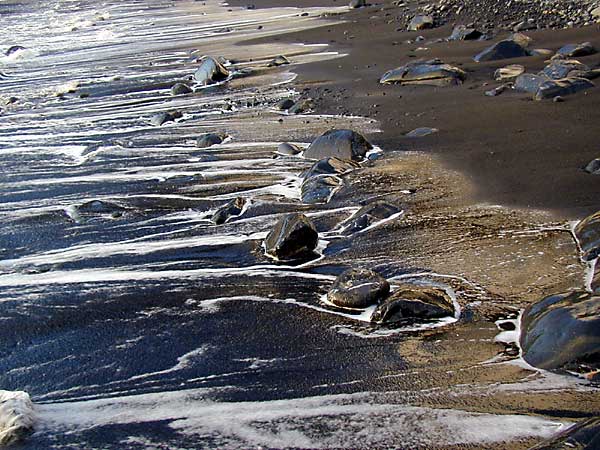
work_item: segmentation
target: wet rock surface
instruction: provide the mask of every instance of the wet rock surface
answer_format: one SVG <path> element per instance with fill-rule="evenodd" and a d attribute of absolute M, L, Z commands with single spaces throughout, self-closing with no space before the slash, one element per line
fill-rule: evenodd
<path fill-rule="evenodd" d="M 185 95 L 193 92 L 193 90 L 187 85 L 183 83 L 177 83 L 171 87 L 171 94 L 175 96 L 178 95 Z"/>
<path fill-rule="evenodd" d="M 364 308 L 379 303 L 389 294 L 390 286 L 386 279 L 374 271 L 366 269 L 348 269 L 337 277 L 327 295 L 327 300 L 337 306 L 351 308 Z"/>
<path fill-rule="evenodd" d="M 200 64 L 193 76 L 196 82 L 202 85 L 210 85 L 225 80 L 230 76 L 230 72 L 216 59 L 210 56 L 205 56 L 200 59 Z"/>
<path fill-rule="evenodd" d="M 449 316 L 453 316 L 455 312 L 452 300 L 443 289 L 417 285 L 403 284 L 399 286 L 396 286 L 391 294 L 385 301 L 381 303 L 373 313 L 371 318 L 371 322 L 388 324 L 398 322 L 435 319 Z"/>
<path fill-rule="evenodd" d="M 462 83 L 466 77 L 466 73 L 462 70 L 436 59 L 423 62 L 418 62 L 410 63 L 384 73 L 380 80 L 381 84 L 420 84 L 438 86 L 457 84 Z"/>
<path fill-rule="evenodd" d="M 582 256 L 584 260 L 591 261 L 600 255 L 600 210 L 582 220 L 575 227 L 574 232 L 580 247 L 583 254 Z"/>
<path fill-rule="evenodd" d="M 218 209 L 211 218 L 211 221 L 218 225 L 226 223 L 230 219 L 241 215 L 247 203 L 246 199 L 242 197 L 237 197 Z"/>
<path fill-rule="evenodd" d="M 327 157 L 318 161 L 305 172 L 301 175 L 305 179 L 318 175 L 324 175 L 343 174 L 360 167 L 360 165 L 352 160 L 336 158 L 337 157 Z"/>
<path fill-rule="evenodd" d="M 305 215 L 298 213 L 293 213 L 285 216 L 277 222 L 264 240 L 265 250 L 267 254 L 281 260 L 294 260 L 309 257 L 313 254 L 318 242 L 318 234 L 312 222 Z"/>
<path fill-rule="evenodd" d="M 600 348 L 598 344 L 600 340 L 600 298 L 583 291 L 576 291 L 568 293 L 552 295 L 529 307 L 524 311 L 521 321 L 522 331 L 520 341 L 524 359 L 534 367 L 552 370 L 581 370 L 588 371 L 600 369 Z"/>
<path fill-rule="evenodd" d="M 352 130 L 344 129 L 335 129 L 326 132 L 311 143 L 304 153 L 304 157 L 310 159 L 320 159 L 328 157 L 357 161 L 364 159 L 368 151 L 374 147 L 361 134 Z"/>
<path fill-rule="evenodd" d="M 362 207 L 354 214 L 349 218 L 347 222 L 343 224 L 342 231 L 345 234 L 350 234 L 362 231 L 375 224 L 392 216 L 399 213 L 403 210 L 399 206 L 385 201 L 375 201 Z"/>
<path fill-rule="evenodd" d="M 473 58 L 477 62 L 484 62 L 523 57 L 530 56 L 530 53 L 527 49 L 517 42 L 513 40 L 503 40 L 493 45 L 479 53 Z"/>
<path fill-rule="evenodd" d="M 584 419 L 552 438 L 531 448 L 530 450 L 557 450 L 580 449 L 587 449 L 592 450 L 600 448 L 600 417 L 593 417 L 588 419 Z"/>
<path fill-rule="evenodd" d="M 309 112 L 311 109 L 313 104 L 311 99 L 300 99 L 287 108 L 289 114 L 301 114 Z"/>
<path fill-rule="evenodd" d="M 327 203 L 335 192 L 341 187 L 342 183 L 341 179 L 336 176 L 328 175 L 315 175 L 306 179 L 301 186 L 301 199 L 303 203 L 312 204 Z"/>
<path fill-rule="evenodd" d="M 596 50 L 590 42 L 586 42 L 579 44 L 568 44 L 560 48 L 557 52 L 554 58 L 566 58 L 586 56 L 596 53 Z"/>
<path fill-rule="evenodd" d="M 302 152 L 302 150 L 299 146 L 289 143 L 285 142 L 278 145 L 277 152 L 278 153 L 282 155 L 291 156 L 297 155 L 298 154 Z"/>

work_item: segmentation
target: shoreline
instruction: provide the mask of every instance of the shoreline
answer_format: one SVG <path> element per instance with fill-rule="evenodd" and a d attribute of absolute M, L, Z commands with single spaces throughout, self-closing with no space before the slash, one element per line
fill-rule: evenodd
<path fill-rule="evenodd" d="M 490 40 L 476 41 L 436 42 L 450 35 L 453 25 L 414 32 L 397 31 L 397 23 L 387 23 L 397 9 L 388 1 L 382 4 L 356 9 L 333 17 L 346 23 L 328 24 L 301 32 L 243 42 L 239 44 L 296 42 L 329 44 L 333 50 L 349 54 L 345 58 L 303 65 L 293 69 L 298 76 L 294 83 L 305 96 L 313 99 L 315 111 L 319 113 L 361 115 L 378 121 L 383 132 L 369 137 L 375 144 L 387 150 L 421 151 L 438 155 L 448 168 L 463 173 L 475 186 L 472 200 L 477 203 L 498 204 L 513 208 L 549 210 L 557 219 L 569 220 L 587 216 L 599 209 L 596 194 L 600 189 L 600 177 L 584 173 L 583 166 L 600 155 L 597 144 L 600 131 L 595 125 L 600 122 L 600 88 L 566 97 L 564 102 L 533 101 L 530 94 L 506 92 L 496 97 L 486 97 L 483 92 L 502 84 L 493 80 L 494 69 L 516 63 L 526 66 L 527 72 L 537 72 L 545 66 L 548 56 L 535 56 L 482 63 L 473 62 L 472 57 L 480 51 L 508 35 L 509 31 L 501 30 Z M 467 78 L 463 85 L 445 87 L 382 85 L 377 80 L 386 71 L 409 62 L 437 58 L 466 70 Z M 565 44 L 588 41 L 600 49 L 600 24 L 585 27 L 556 30 L 535 30 L 524 32 L 533 39 L 532 47 L 556 50 Z M 439 128 L 439 133 L 420 138 L 408 138 L 403 134 L 419 127 Z M 600 53 L 577 59 L 591 67 L 600 66 Z M 266 1 L 257 7 L 290 6 L 287 1 Z M 341 5 L 336 1 L 322 0 L 322 6 Z M 405 43 L 418 36 L 426 38 L 421 42 Z M 245 6 L 248 2 L 234 1 L 231 6 Z"/>

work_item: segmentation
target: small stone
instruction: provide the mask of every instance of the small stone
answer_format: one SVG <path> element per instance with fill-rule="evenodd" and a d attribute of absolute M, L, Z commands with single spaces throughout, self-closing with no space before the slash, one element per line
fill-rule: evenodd
<path fill-rule="evenodd" d="M 171 94 L 174 96 L 179 95 L 183 95 L 191 93 L 193 91 L 190 87 L 183 83 L 176 83 L 171 89 Z"/>
<path fill-rule="evenodd" d="M 511 40 L 503 40 L 484 50 L 474 57 L 475 62 L 482 62 L 499 60 L 530 56 L 530 53 L 521 45 L 515 41 Z"/>
<path fill-rule="evenodd" d="M 222 143 L 226 136 L 224 133 L 207 133 L 200 135 L 197 139 L 196 143 L 197 147 L 201 148 L 205 148 Z"/>
<path fill-rule="evenodd" d="M 318 234 L 313 224 L 304 214 L 293 213 L 285 216 L 277 222 L 264 241 L 266 253 L 271 256 L 282 260 L 299 259 L 313 254 L 318 242 Z"/>
<path fill-rule="evenodd" d="M 296 155 L 302 152 L 302 149 L 296 145 L 285 142 L 278 145 L 277 152 L 278 153 L 282 155 L 291 156 Z"/>
<path fill-rule="evenodd" d="M 382 276 L 372 270 L 364 269 L 349 269 L 339 275 L 333 284 L 327 295 L 327 300 L 337 306 L 349 308 L 365 308 L 371 305 L 378 303 L 388 295 L 390 290 L 390 285 Z"/>
<path fill-rule="evenodd" d="M 512 64 L 514 65 L 509 65 L 502 68 L 497 69 L 494 73 L 494 79 L 498 81 L 503 81 L 512 80 L 525 72 L 525 67 L 517 64 Z"/>

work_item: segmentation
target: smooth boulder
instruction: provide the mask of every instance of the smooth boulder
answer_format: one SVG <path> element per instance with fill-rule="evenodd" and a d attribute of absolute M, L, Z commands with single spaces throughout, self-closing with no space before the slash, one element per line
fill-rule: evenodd
<path fill-rule="evenodd" d="M 422 84 L 427 85 L 442 86 L 462 83 L 466 77 L 466 73 L 462 70 L 456 67 L 446 64 L 439 60 L 435 59 L 430 61 L 409 63 L 405 65 L 391 70 L 383 74 L 380 80 L 381 84 Z"/>
<path fill-rule="evenodd" d="M 193 92 L 193 91 L 190 87 L 183 83 L 177 83 L 171 87 L 171 94 L 174 96 L 181 95 L 185 95 Z"/>
<path fill-rule="evenodd" d="M 530 53 L 527 49 L 517 42 L 513 40 L 503 40 L 489 47 L 478 54 L 473 58 L 477 62 L 483 62 L 530 56 Z"/>
<path fill-rule="evenodd" d="M 266 253 L 271 256 L 278 259 L 283 260 L 299 259 L 313 254 L 318 244 L 318 234 L 313 224 L 305 215 L 297 213 L 293 213 L 285 216 L 277 222 L 265 239 L 264 244 Z"/>
<path fill-rule="evenodd" d="M 537 100 L 551 99 L 559 96 L 561 97 L 574 94 L 581 91 L 586 90 L 595 86 L 591 81 L 583 78 L 566 78 L 558 80 L 548 80 L 541 84 L 534 98 Z"/>
<path fill-rule="evenodd" d="M 338 177 L 331 175 L 315 175 L 317 176 L 312 176 L 304 181 L 301 186 L 301 199 L 303 203 L 312 204 L 323 204 L 328 202 L 333 195 L 341 186 L 342 182 Z"/>
<path fill-rule="evenodd" d="M 521 320 L 521 332 L 520 341 L 523 357 L 532 366 L 548 370 L 570 370 L 578 368 L 581 363 L 595 369 L 600 369 L 600 297 L 592 295 L 584 291 L 576 291 L 567 293 L 552 295 L 528 307 L 523 313 Z"/>
<path fill-rule="evenodd" d="M 227 136 L 223 133 L 206 133 L 199 136 L 196 141 L 196 146 L 199 148 L 207 148 L 214 145 L 221 144 Z"/>
<path fill-rule="evenodd" d="M 579 222 L 574 229 L 574 233 L 578 241 L 582 253 L 582 258 L 586 261 L 590 261 L 600 256 L 600 211 L 597 211 Z"/>
<path fill-rule="evenodd" d="M 214 58 L 209 56 L 203 56 L 200 61 L 200 65 L 194 74 L 194 80 L 198 83 L 204 85 L 210 85 L 227 79 L 231 73 L 218 61 Z"/>
<path fill-rule="evenodd" d="M 301 175 L 305 179 L 317 175 L 323 175 L 344 174 L 352 170 L 359 168 L 359 164 L 353 161 L 334 157 L 327 157 L 316 162 L 305 172 Z"/>
<path fill-rule="evenodd" d="M 241 215 L 247 203 L 246 199 L 242 197 L 237 197 L 218 209 L 211 218 L 212 222 L 218 225 L 226 223 L 230 219 Z"/>
<path fill-rule="evenodd" d="M 174 111 L 172 112 L 162 112 L 156 113 L 150 117 L 150 123 L 155 126 L 160 126 L 165 123 L 175 121 L 175 119 L 182 117 L 182 113 L 178 111 Z"/>
<path fill-rule="evenodd" d="M 565 58 L 586 56 L 591 55 L 596 53 L 596 50 L 590 42 L 585 42 L 580 44 L 568 44 L 560 48 L 557 52 L 553 58 Z"/>
<path fill-rule="evenodd" d="M 362 231 L 386 219 L 395 214 L 401 213 L 402 209 L 395 205 L 382 200 L 365 205 L 349 218 L 342 228 L 344 234 L 351 234 Z"/>
<path fill-rule="evenodd" d="M 408 31 L 417 31 L 425 29 L 433 28 L 435 24 L 432 16 L 426 15 L 417 15 L 412 18 L 408 25 Z"/>
<path fill-rule="evenodd" d="M 389 294 L 390 286 L 386 279 L 374 271 L 366 269 L 349 269 L 340 274 L 335 281 L 327 294 L 327 300 L 337 306 L 349 308 L 365 308 L 371 305 L 378 304 Z"/>
<path fill-rule="evenodd" d="M 352 130 L 344 129 L 334 129 L 326 132 L 311 143 L 304 153 L 304 157 L 310 159 L 322 159 L 328 157 L 335 157 L 341 159 L 357 161 L 364 159 L 368 151 L 374 148 L 362 135 Z"/>
<path fill-rule="evenodd" d="M 455 311 L 452 300 L 443 289 L 433 287 L 407 284 L 402 284 L 396 288 L 388 298 L 376 308 L 371 317 L 371 321 L 377 323 L 392 323 L 402 321 L 427 320 L 435 319 L 454 315 Z"/>

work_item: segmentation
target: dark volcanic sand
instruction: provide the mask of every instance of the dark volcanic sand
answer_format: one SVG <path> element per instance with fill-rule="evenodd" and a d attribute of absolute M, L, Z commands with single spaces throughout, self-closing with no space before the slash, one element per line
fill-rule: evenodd
<path fill-rule="evenodd" d="M 381 123 L 383 133 L 370 137 L 375 143 L 387 149 L 415 150 L 440 154 L 449 167 L 463 172 L 475 185 L 475 200 L 508 206 L 550 209 L 560 218 L 580 218 L 599 209 L 597 193 L 600 187 L 600 177 L 587 174 L 582 169 L 590 160 L 600 156 L 600 88 L 567 97 L 562 103 L 532 101 L 531 95 L 508 91 L 497 97 L 485 97 L 484 92 L 500 84 L 492 79 L 494 70 L 509 64 L 523 64 L 528 72 L 535 73 L 544 67 L 547 57 L 539 56 L 483 63 L 474 63 L 472 57 L 486 47 L 510 34 L 508 30 L 498 30 L 492 40 L 477 42 L 431 42 L 450 35 L 454 21 L 439 28 L 417 32 L 397 31 L 399 24 L 392 20 L 403 13 L 391 1 L 353 11 L 342 17 L 348 22 L 274 38 L 283 42 L 329 43 L 337 50 L 350 54 L 345 58 L 305 65 L 300 68 L 299 84 L 307 89 L 304 94 L 316 99 L 316 111 L 323 113 L 342 113 L 372 117 Z M 469 75 L 463 86 L 447 87 L 380 85 L 377 80 L 386 71 L 412 60 L 437 58 L 463 68 Z M 600 24 L 582 28 L 526 31 L 533 40 L 530 47 L 556 50 L 565 44 L 590 41 L 600 49 Z M 422 126 L 439 128 L 440 132 L 424 138 L 410 139 L 402 135 L 409 131 Z M 600 64 L 600 53 L 578 59 L 593 68 Z M 258 7 L 274 5 L 292 6 L 293 1 L 251 2 Z M 410 44 L 405 43 L 421 34 L 426 40 Z M 340 6 L 344 4 L 323 0 L 319 4 Z M 469 17 L 459 18 L 454 23 L 469 23 Z M 231 4 L 245 6 L 249 2 L 239 1 Z"/>

